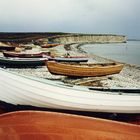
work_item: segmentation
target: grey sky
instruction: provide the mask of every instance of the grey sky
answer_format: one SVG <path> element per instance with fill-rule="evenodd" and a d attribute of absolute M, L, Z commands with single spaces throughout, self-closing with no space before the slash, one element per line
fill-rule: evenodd
<path fill-rule="evenodd" d="M 140 0 L 0 0 L 0 32 L 14 32 L 12 31 L 18 32 L 22 31 L 27 32 L 41 32 L 39 31 L 46 32 L 50 31 L 61 32 L 70 32 L 93 33 L 104 33 L 119 34 L 123 34 L 128 36 L 128 38 L 140 38 Z"/>

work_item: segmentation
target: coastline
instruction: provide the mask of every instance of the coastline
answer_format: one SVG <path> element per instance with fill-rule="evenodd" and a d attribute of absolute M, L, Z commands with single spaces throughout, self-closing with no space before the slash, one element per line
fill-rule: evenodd
<path fill-rule="evenodd" d="M 122 71 L 118 74 L 111 75 L 102 77 L 97 77 L 79 78 L 72 78 L 65 76 L 53 75 L 48 71 L 46 66 L 36 68 L 36 69 L 27 68 L 25 69 L 18 69 L 8 68 L 8 70 L 17 72 L 21 74 L 26 75 L 33 76 L 46 79 L 55 80 L 59 80 L 65 83 L 66 84 L 78 85 L 89 86 L 101 87 L 110 88 L 140 88 L 140 67 L 135 65 L 132 65 L 124 63 L 124 67 Z M 65 45 L 62 45 L 47 49 L 47 51 L 48 50 L 57 56 L 62 56 L 68 52 L 70 55 L 74 55 L 76 56 L 81 55 L 85 55 L 89 57 L 89 62 L 87 63 L 96 62 L 116 62 L 116 61 L 98 56 L 96 55 L 89 55 L 81 49 L 80 44 L 69 44 Z M 33 51 L 38 51 L 35 49 L 33 49 Z M 43 49 L 44 52 L 46 49 Z"/>

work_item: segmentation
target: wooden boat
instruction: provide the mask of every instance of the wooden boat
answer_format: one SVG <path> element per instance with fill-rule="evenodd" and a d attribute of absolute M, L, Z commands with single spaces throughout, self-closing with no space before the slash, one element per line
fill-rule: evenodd
<path fill-rule="evenodd" d="M 52 140 L 92 140 L 90 139 L 99 140 L 105 140 L 109 139 L 114 140 L 127 140 L 125 139 L 134 140 L 139 140 L 140 136 L 140 126 L 124 123 L 117 122 L 103 119 L 93 118 L 74 115 L 51 112 L 31 111 L 21 111 L 19 112 L 14 112 L 1 115 L 0 116 L 0 139 L 3 140 L 19 140 L 23 139 L 27 140 L 30 139 L 47 140 L 51 139 Z"/>
<path fill-rule="evenodd" d="M 73 57 L 70 58 L 66 57 L 57 57 L 51 58 L 53 57 L 48 57 L 48 61 L 49 60 L 53 61 L 52 60 L 59 62 L 87 62 L 88 60 L 88 58 L 82 58 L 78 57 L 80 58 L 76 57 L 75 58 Z"/>
<path fill-rule="evenodd" d="M 87 56 L 81 56 L 83 55 L 79 56 L 75 56 L 69 55 L 71 56 L 65 56 L 65 58 L 87 58 Z"/>
<path fill-rule="evenodd" d="M 0 57 L 0 66 L 9 67 L 29 67 L 40 66 L 45 65 L 45 58 L 12 58 Z"/>
<path fill-rule="evenodd" d="M 15 50 L 16 47 L 14 46 L 0 46 L 0 50 L 2 51 L 7 50 L 5 51 L 10 51 Z"/>
<path fill-rule="evenodd" d="M 87 57 L 83 57 L 79 56 L 78 58 L 78 56 L 64 57 L 51 57 L 49 52 L 34 53 L 30 54 L 32 53 L 29 54 L 25 53 L 19 53 L 7 51 L 3 52 L 3 55 L 6 57 L 11 57 L 26 58 L 40 58 L 44 57 L 45 59 L 45 57 L 49 59 L 50 60 L 54 60 L 60 62 L 87 62 L 88 60 L 88 58 Z"/>
<path fill-rule="evenodd" d="M 43 48 L 49 48 L 54 47 L 59 45 L 61 44 L 55 43 L 49 43 L 51 44 L 47 44 L 40 46 Z"/>
<path fill-rule="evenodd" d="M 103 76 L 108 75 L 115 74 L 119 73 L 122 69 L 123 68 L 123 64 L 112 63 L 94 64 L 77 64 L 63 63 L 59 63 L 55 61 L 46 61 L 46 66 L 47 66 L 49 71 L 53 74 L 57 74 L 61 75 L 82 77 L 97 76 Z"/>
<path fill-rule="evenodd" d="M 41 107 L 55 109 L 73 110 L 80 111 L 101 112 L 122 113 L 140 113 L 140 95 L 138 94 L 131 93 L 127 94 L 126 93 L 124 94 L 120 92 L 106 92 L 90 90 L 86 87 L 82 87 L 82 88 L 77 86 L 71 87 L 66 86 L 61 83 L 54 83 L 54 81 L 52 81 L 44 79 L 40 79 L 21 75 L 10 72 L 3 69 L 0 69 L 0 99 L 1 101 L 15 105 L 28 105 L 37 107 Z"/>
<path fill-rule="evenodd" d="M 44 55 L 48 55 L 48 52 L 32 53 L 19 53 L 7 51 L 4 51 L 3 54 L 5 57 L 13 57 L 26 58 L 40 58 L 46 56 Z"/>

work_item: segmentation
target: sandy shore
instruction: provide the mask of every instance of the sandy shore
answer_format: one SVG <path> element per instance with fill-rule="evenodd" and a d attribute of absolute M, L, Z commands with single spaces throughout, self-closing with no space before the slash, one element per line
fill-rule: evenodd
<path fill-rule="evenodd" d="M 12 68 L 7 68 L 11 71 L 14 71 L 18 73 L 31 76 L 35 76 L 40 78 L 44 78 L 54 80 L 60 80 L 67 84 L 80 85 L 89 86 L 106 87 L 111 88 L 109 87 L 134 88 L 140 88 L 140 67 L 138 66 L 131 65 L 127 64 L 124 64 L 124 67 L 120 74 L 116 74 L 107 76 L 99 77 L 80 78 L 72 78 L 65 76 L 53 75 L 48 71 L 46 66 L 35 68 L 18 69 Z M 51 48 L 46 49 L 42 49 L 38 46 L 35 46 L 32 50 L 28 50 L 25 52 L 31 52 L 46 51 L 50 51 L 53 55 L 58 56 L 62 56 L 68 52 L 69 52 L 70 55 L 78 56 L 79 55 L 86 55 L 90 58 L 89 59 L 88 63 L 93 62 L 110 62 L 114 60 L 111 60 L 94 55 L 89 55 L 81 49 L 80 45 L 78 44 L 73 44 L 66 46 L 62 45 Z"/>

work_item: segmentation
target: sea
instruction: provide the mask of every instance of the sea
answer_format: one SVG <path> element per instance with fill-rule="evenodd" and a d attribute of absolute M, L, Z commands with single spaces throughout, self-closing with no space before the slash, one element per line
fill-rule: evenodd
<path fill-rule="evenodd" d="M 140 67 L 140 41 L 128 41 L 125 43 L 115 43 L 99 44 L 86 44 L 80 47 L 89 54 L 93 54 L 104 57 L 105 58 L 106 58 L 129 64 L 139 65 Z"/>

